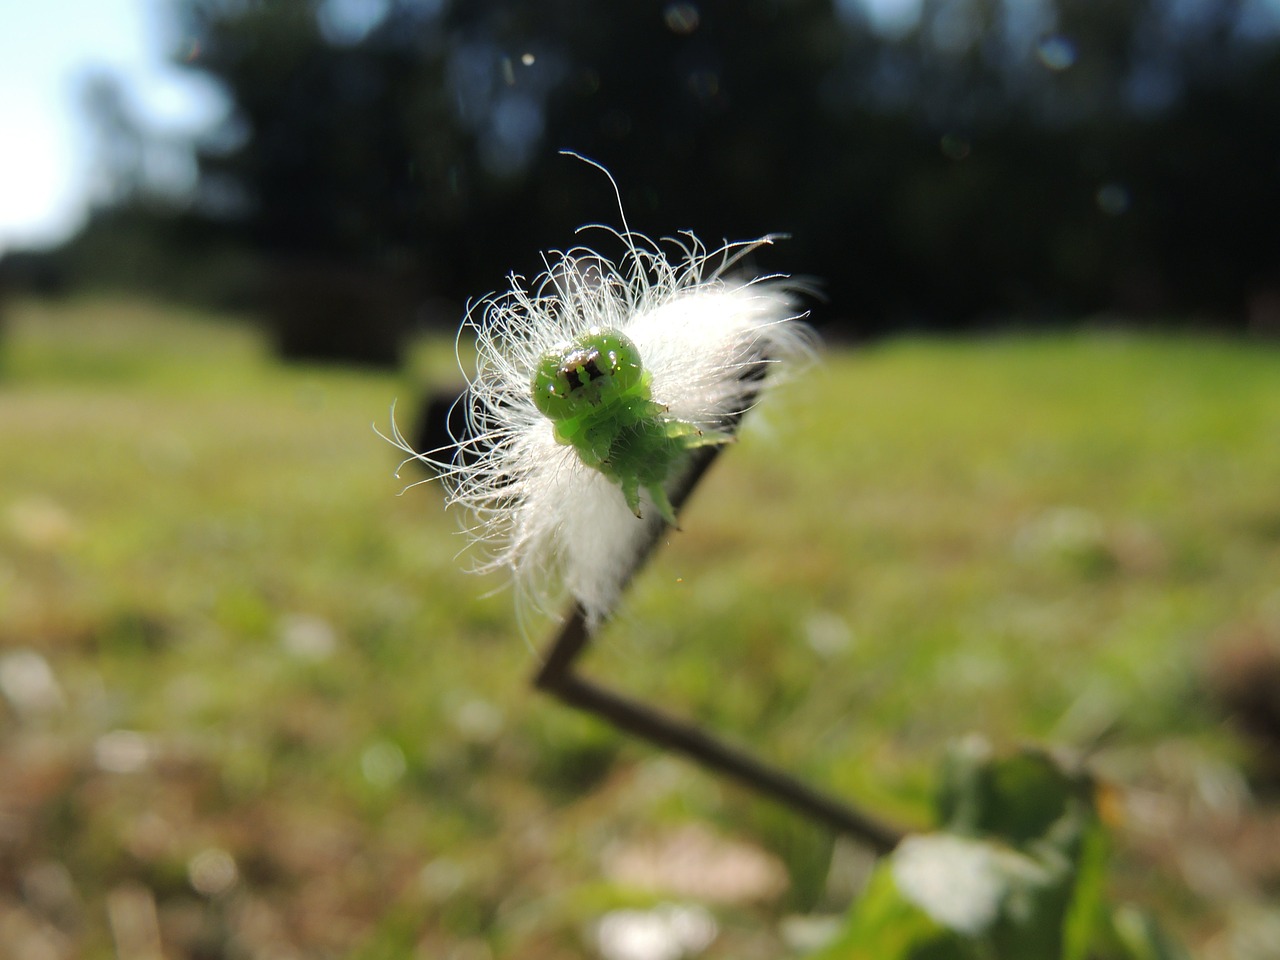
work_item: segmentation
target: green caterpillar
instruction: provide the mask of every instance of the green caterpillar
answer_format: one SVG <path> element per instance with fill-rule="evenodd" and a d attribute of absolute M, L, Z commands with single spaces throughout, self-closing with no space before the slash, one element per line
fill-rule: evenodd
<path fill-rule="evenodd" d="M 541 355 L 530 386 L 536 408 L 553 422 L 556 441 L 573 447 L 584 464 L 598 470 L 620 487 L 628 508 L 640 518 L 640 489 L 647 490 L 664 521 L 675 527 L 678 522 L 664 487 L 672 466 L 687 450 L 731 442 L 732 434 L 700 427 L 669 415 L 667 408 L 651 398 L 649 373 L 644 369 L 636 345 L 621 332 L 594 327 L 582 335 Z"/>

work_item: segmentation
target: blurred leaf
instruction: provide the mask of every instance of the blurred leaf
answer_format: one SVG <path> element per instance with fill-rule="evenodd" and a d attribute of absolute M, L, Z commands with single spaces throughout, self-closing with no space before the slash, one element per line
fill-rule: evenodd
<path fill-rule="evenodd" d="M 877 869 L 865 896 L 855 905 L 843 934 L 817 957 L 821 960 L 851 960 L 862 957 L 890 960 L 997 958 L 1004 960 L 1080 960 L 1097 955 L 1097 941 L 1107 932 L 1103 904 L 1106 840 L 1093 803 L 1087 775 L 1068 770 L 1041 751 L 1026 750 L 1005 758 L 992 758 L 986 746 L 969 740 L 947 758 L 938 804 L 949 831 L 908 837 Z M 1171 942 L 1144 919 L 1125 911 L 1114 921 L 1116 951 L 1108 954 L 1130 960 L 1160 960 L 1179 956 Z"/>
<path fill-rule="evenodd" d="M 845 929 L 835 942 L 812 956 L 811 960 L 885 960 L 900 958 L 915 960 L 948 960 L 981 956 L 975 944 L 967 944 L 963 938 L 936 923 L 923 910 L 906 900 L 899 891 L 887 864 L 883 864 L 876 872 Z"/>
<path fill-rule="evenodd" d="M 992 760 L 988 746 L 981 740 L 966 740 L 951 751 L 944 762 L 943 779 L 938 798 L 939 820 L 949 831 L 965 835 L 994 835 L 1017 847 L 1042 837 L 1051 827 L 1077 805 L 1089 806 L 1087 781 L 1065 770 L 1046 754 L 1029 750 L 1004 759 Z"/>
<path fill-rule="evenodd" d="M 1111 917 L 1109 934 L 1114 938 L 1114 955 L 1123 960 L 1189 960 L 1190 954 L 1163 929 L 1154 917 L 1130 905 L 1123 905 L 1114 911 Z"/>

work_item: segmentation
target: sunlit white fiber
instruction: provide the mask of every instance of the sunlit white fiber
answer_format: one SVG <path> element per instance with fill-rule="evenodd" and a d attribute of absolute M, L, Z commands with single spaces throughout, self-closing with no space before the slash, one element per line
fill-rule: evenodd
<path fill-rule="evenodd" d="M 473 305 L 458 336 L 475 335 L 476 367 L 468 376 L 468 434 L 449 447 L 417 454 L 393 425 L 392 441 L 439 473 L 451 504 L 465 508 L 466 531 L 475 542 L 476 571 L 509 570 L 520 601 L 544 609 L 566 592 L 582 606 L 591 630 L 611 613 L 638 559 L 664 523 L 647 493 L 642 494 L 641 519 L 631 513 L 617 484 L 581 460 L 573 447 L 556 442 L 552 424 L 533 404 L 530 379 L 541 356 L 594 327 L 616 329 L 632 339 L 651 378 L 652 397 L 674 417 L 708 430 L 734 429 L 737 417 L 759 397 L 760 379 L 749 375 L 761 362 L 773 365 L 811 354 L 812 330 L 798 320 L 800 285 L 778 276 L 746 280 L 729 275 L 742 254 L 771 240 L 730 243 L 710 252 L 691 234 L 659 244 L 639 234 L 600 227 L 622 241 L 626 252 L 618 265 L 585 246 L 545 256 L 546 271 L 531 281 L 513 274 L 508 291 Z M 667 489 L 679 480 L 678 468 L 668 478 Z"/>

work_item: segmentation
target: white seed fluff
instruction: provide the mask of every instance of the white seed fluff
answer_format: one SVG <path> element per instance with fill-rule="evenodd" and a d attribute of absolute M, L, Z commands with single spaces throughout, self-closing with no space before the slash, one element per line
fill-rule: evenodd
<path fill-rule="evenodd" d="M 664 523 L 647 494 L 642 494 L 641 520 L 629 510 L 619 486 L 598 470 L 585 465 L 573 447 L 556 442 L 552 422 L 535 408 L 530 388 L 534 369 L 542 355 L 596 327 L 620 331 L 633 341 L 651 378 L 652 397 L 674 417 L 708 430 L 734 430 L 738 417 L 756 401 L 761 385 L 758 366 L 809 357 L 813 333 L 798 317 L 800 285 L 778 275 L 742 281 L 726 274 L 743 254 L 771 239 L 727 244 L 710 252 L 690 233 L 660 245 L 637 233 L 612 231 L 627 247 L 620 266 L 584 246 L 544 256 L 547 269 L 530 283 L 512 274 L 509 290 L 471 306 L 458 337 L 475 334 L 476 366 L 467 375 L 468 434 L 443 449 L 417 454 L 393 426 L 392 441 L 440 474 L 451 504 L 466 509 L 465 529 L 477 547 L 476 571 L 509 570 L 520 602 L 545 610 L 565 592 L 581 606 L 591 631 L 613 611 L 628 580 Z M 678 467 L 668 479 L 668 490 L 680 479 Z"/>

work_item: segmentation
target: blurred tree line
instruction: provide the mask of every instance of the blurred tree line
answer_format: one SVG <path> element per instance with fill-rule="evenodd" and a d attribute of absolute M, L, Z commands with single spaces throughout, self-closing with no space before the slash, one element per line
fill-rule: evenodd
<path fill-rule="evenodd" d="M 610 187 L 597 172 L 556 152 L 569 147 L 604 163 L 618 180 L 631 227 L 664 236 L 689 227 L 710 243 L 782 231 L 791 239 L 761 253 L 759 267 L 819 277 L 828 296 L 817 317 L 859 335 L 912 327 L 956 330 L 1011 318 L 1034 322 L 1105 310 L 1154 319 L 1196 316 L 1233 328 L 1280 326 L 1280 11 L 1268 0 L 924 0 L 883 4 L 851 0 L 701 0 L 694 2 L 541 0 L 180 0 L 183 39 L 180 61 L 219 80 L 234 107 L 223 126 L 197 145 L 196 190 L 178 209 L 142 204 L 136 182 L 98 214 L 156 245 L 221 267 L 220 293 L 265 306 L 286 353 L 392 360 L 403 329 L 439 298 L 454 304 L 501 287 L 506 271 L 538 272 L 538 250 L 572 245 L 578 224 L 619 221 Z M 437 312 L 451 325 L 457 306 Z"/>

